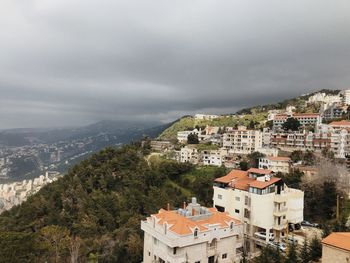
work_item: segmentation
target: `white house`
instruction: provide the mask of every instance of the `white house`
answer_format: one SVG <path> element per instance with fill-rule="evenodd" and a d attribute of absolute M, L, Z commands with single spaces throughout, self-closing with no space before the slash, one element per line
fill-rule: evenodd
<path fill-rule="evenodd" d="M 198 136 L 200 133 L 201 132 L 196 129 L 194 129 L 190 131 L 179 131 L 177 134 L 177 139 L 179 143 L 187 143 L 188 136 L 191 134 L 196 134 Z"/>
<path fill-rule="evenodd" d="M 186 145 L 180 149 L 180 159 L 179 161 L 183 163 L 187 162 L 189 163 L 198 164 L 200 161 L 200 155 L 196 145 Z"/>
<path fill-rule="evenodd" d="M 267 169 L 272 171 L 276 173 L 279 172 L 284 173 L 288 173 L 290 172 L 291 160 L 289 157 L 282 157 L 266 156 L 268 157 L 260 158 L 259 161 L 259 169 Z"/>
<path fill-rule="evenodd" d="M 182 209 L 174 210 L 166 210 L 162 209 L 156 214 L 152 215 L 145 220 L 141 222 L 141 228 L 144 232 L 144 250 L 143 263 L 150 263 L 156 262 L 163 263 L 181 263 L 188 262 L 197 263 L 201 262 L 218 263 L 239 263 L 243 249 L 243 231 L 241 222 L 231 216 L 226 212 L 220 212 L 213 208 L 206 208 L 197 203 L 196 198 L 192 198 L 192 202 Z"/>
<path fill-rule="evenodd" d="M 244 224 L 244 232 L 253 242 L 250 243 L 250 249 L 254 249 L 253 243 L 257 242 L 256 237 L 256 232 L 263 232 L 266 236 L 266 241 L 269 241 L 269 236 L 274 235 L 274 239 L 278 241 L 281 239 L 288 224 L 294 225 L 299 224 L 303 221 L 304 193 L 299 190 L 288 188 L 280 178 L 274 177 L 272 171 L 253 168 L 247 171 L 233 170 L 225 176 L 216 179 L 214 185 L 214 194 L 213 198 L 214 206 L 220 211 L 224 211 L 228 212 L 235 218 L 241 220 Z"/>
<path fill-rule="evenodd" d="M 231 153 L 240 154 L 249 154 L 253 152 L 257 149 L 262 147 L 262 132 L 258 130 L 249 130 L 244 126 L 239 126 L 238 129 L 233 129 L 223 134 L 223 147 Z"/>

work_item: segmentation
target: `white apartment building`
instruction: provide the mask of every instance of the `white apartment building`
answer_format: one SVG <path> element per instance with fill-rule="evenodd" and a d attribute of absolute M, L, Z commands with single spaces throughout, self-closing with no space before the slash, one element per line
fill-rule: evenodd
<path fill-rule="evenodd" d="M 179 161 L 183 163 L 188 162 L 188 163 L 197 164 L 200 162 L 200 155 L 196 145 L 186 145 L 180 149 Z"/>
<path fill-rule="evenodd" d="M 224 164 L 226 156 L 228 155 L 227 150 L 223 149 L 219 149 L 217 150 L 205 150 L 201 151 L 201 158 L 203 165 L 221 166 Z"/>
<path fill-rule="evenodd" d="M 195 114 L 194 118 L 197 120 L 211 120 L 219 118 L 221 116 L 212 114 L 211 115 L 209 114 Z"/>
<path fill-rule="evenodd" d="M 291 114 L 280 114 L 275 116 L 273 120 L 273 126 L 274 130 L 279 129 L 283 126 L 282 125 L 286 122 L 288 118 L 294 118 L 296 119 L 300 122 L 301 126 L 314 126 L 316 127 L 321 124 L 322 120 L 320 114 L 314 113 L 293 113 Z"/>
<path fill-rule="evenodd" d="M 344 104 L 350 105 L 350 89 L 346 89 L 348 90 L 343 90 L 342 93 L 344 96 Z"/>
<path fill-rule="evenodd" d="M 262 132 L 258 130 L 249 130 L 244 126 L 239 126 L 238 129 L 233 129 L 223 134 L 223 147 L 231 153 L 238 154 L 249 154 L 253 152 L 257 149 L 262 147 Z"/>
<path fill-rule="evenodd" d="M 179 131 L 177 134 L 177 139 L 179 143 L 187 143 L 188 136 L 191 134 L 196 134 L 198 136 L 200 133 L 201 132 L 196 129 L 194 129 L 190 131 Z"/>
<path fill-rule="evenodd" d="M 260 158 L 259 161 L 259 169 L 267 169 L 272 171 L 276 173 L 278 172 L 285 173 L 289 173 L 290 171 L 291 163 L 291 159 L 288 157 L 282 157 L 266 156 L 268 157 Z"/>
<path fill-rule="evenodd" d="M 254 250 L 253 244 L 257 242 L 256 235 L 257 232 L 262 232 L 274 234 L 274 239 L 279 241 L 284 234 L 288 224 L 294 225 L 303 222 L 304 193 L 299 190 L 288 188 L 280 178 L 274 177 L 272 171 L 253 168 L 247 171 L 233 170 L 225 176 L 216 179 L 214 185 L 214 194 L 213 198 L 214 206 L 220 211 L 224 211 L 228 212 L 235 218 L 239 219 L 244 225 L 244 234 L 249 237 L 250 241 L 249 249 Z M 266 233 L 266 242 L 270 236 Z"/>
<path fill-rule="evenodd" d="M 143 263 L 152 263 L 156 262 L 163 263 L 205 263 L 239 263 L 243 249 L 243 230 L 241 222 L 231 216 L 226 212 L 220 212 L 213 208 L 206 208 L 197 203 L 196 198 L 192 198 L 192 202 L 182 209 L 174 210 L 166 210 L 162 209 L 156 214 L 152 215 L 145 220 L 141 222 L 141 228 L 144 232 L 144 250 Z"/>

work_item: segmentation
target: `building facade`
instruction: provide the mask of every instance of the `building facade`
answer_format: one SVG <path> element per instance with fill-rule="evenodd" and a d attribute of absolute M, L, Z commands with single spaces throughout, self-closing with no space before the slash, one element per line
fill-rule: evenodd
<path fill-rule="evenodd" d="M 322 240 L 322 263 L 349 263 L 350 261 L 350 232 L 336 232 L 331 234 Z"/>
<path fill-rule="evenodd" d="M 196 199 L 192 197 L 192 202 L 182 209 L 174 210 L 165 210 L 161 209 L 158 214 L 152 215 L 145 220 L 141 222 L 141 228 L 144 232 L 144 252 L 143 263 L 152 263 L 156 262 L 163 263 L 182 263 L 186 262 L 193 263 L 198 263 L 202 262 L 209 263 L 239 263 L 243 249 L 243 231 L 241 222 L 231 216 L 227 213 L 218 211 L 214 208 L 206 208 L 197 203 Z"/>
<path fill-rule="evenodd" d="M 215 180 L 213 201 L 216 208 L 220 211 L 224 211 L 228 212 L 235 218 L 241 220 L 244 225 L 244 234 L 251 239 L 256 241 L 256 234 L 262 232 L 266 234 L 266 242 L 269 241 L 269 234 L 273 235 L 273 239 L 280 241 L 283 236 L 287 226 L 300 224 L 303 220 L 304 192 L 287 187 L 280 178 L 274 177 L 272 171 L 253 168 L 247 171 L 233 170 L 225 176 Z M 252 242 L 249 247 L 253 249 L 254 242 Z"/>
<path fill-rule="evenodd" d="M 268 157 L 260 158 L 259 161 L 259 169 L 267 169 L 272 171 L 276 173 L 278 172 L 285 173 L 289 173 L 290 171 L 291 163 L 291 159 L 288 157 L 280 157 L 266 156 Z"/>
<path fill-rule="evenodd" d="M 258 130 L 249 130 L 243 126 L 239 126 L 238 129 L 233 129 L 223 134 L 223 147 L 231 153 L 240 154 L 249 154 L 253 152 L 257 149 L 262 147 L 262 132 Z"/>

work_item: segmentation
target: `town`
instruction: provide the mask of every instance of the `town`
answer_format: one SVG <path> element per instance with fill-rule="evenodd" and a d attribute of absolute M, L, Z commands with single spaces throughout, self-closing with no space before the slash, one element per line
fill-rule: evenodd
<path fill-rule="evenodd" d="M 301 250 L 307 242 L 324 237 L 323 244 L 322 262 L 348 262 L 350 253 L 350 234 L 341 232 L 323 235 L 318 223 L 306 221 L 304 211 L 305 193 L 290 180 L 293 174 L 302 174 L 307 182 L 320 181 L 322 177 L 327 177 L 336 182 L 349 199 L 350 195 L 350 178 L 349 174 L 350 162 L 350 123 L 349 118 L 350 90 L 345 90 L 335 94 L 327 94 L 320 92 L 307 96 L 303 106 L 309 109 L 318 108 L 318 112 L 299 112 L 296 106 L 289 105 L 284 109 L 272 109 L 267 111 L 266 118 L 259 123 L 259 128 L 237 125 L 235 127 L 208 125 L 201 127 L 198 123 L 215 123 L 230 116 L 197 114 L 191 118 L 196 126 L 176 132 L 176 138 L 164 138 L 148 141 L 152 150 L 152 155 L 198 166 L 218 166 L 231 170 L 228 174 L 213 181 L 213 208 L 202 207 L 194 197 L 189 204 L 184 203 L 182 208 L 170 209 L 169 205 L 140 223 L 144 234 L 144 262 L 197 262 L 248 262 L 243 260 L 256 258 L 269 248 L 275 249 L 285 255 L 289 249 Z M 339 221 L 339 196 L 337 196 L 337 210 L 335 215 Z M 346 218 L 345 223 L 349 227 L 350 219 Z"/>

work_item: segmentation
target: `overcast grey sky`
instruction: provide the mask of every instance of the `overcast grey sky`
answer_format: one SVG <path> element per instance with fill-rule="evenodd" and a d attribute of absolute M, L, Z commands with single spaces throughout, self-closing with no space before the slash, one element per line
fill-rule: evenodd
<path fill-rule="evenodd" d="M 302 0 L 285 1 L 277 0 L 227 0 L 152 0 L 110 0 L 0 0 L 0 128 L 21 127 L 44 127 L 86 124 L 104 119 L 149 119 L 167 121 L 183 115 L 197 112 L 212 113 L 230 113 L 246 106 L 277 101 L 281 99 L 324 88 L 343 89 L 350 87 L 350 1 Z"/>

